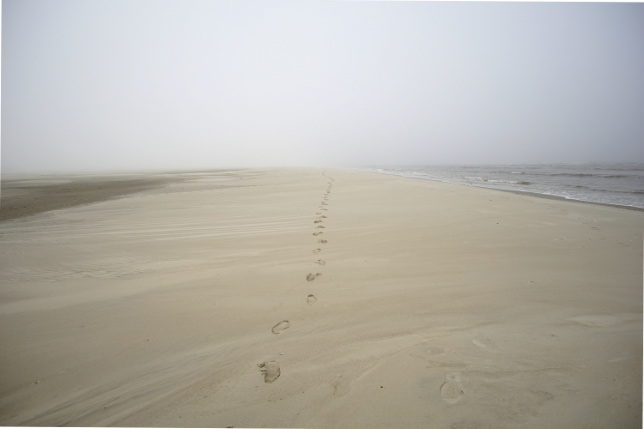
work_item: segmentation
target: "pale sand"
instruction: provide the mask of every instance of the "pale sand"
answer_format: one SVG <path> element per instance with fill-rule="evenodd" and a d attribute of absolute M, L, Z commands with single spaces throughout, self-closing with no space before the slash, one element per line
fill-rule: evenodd
<path fill-rule="evenodd" d="M 77 425 L 250 427 L 625 428 L 641 426 L 642 332 L 642 250 L 643 212 L 351 171 L 329 170 L 303 170 L 254 170 L 181 176 L 189 180 L 111 200 L 0 222 L 0 324 L 1 342 L 0 423 L 7 425 Z"/>

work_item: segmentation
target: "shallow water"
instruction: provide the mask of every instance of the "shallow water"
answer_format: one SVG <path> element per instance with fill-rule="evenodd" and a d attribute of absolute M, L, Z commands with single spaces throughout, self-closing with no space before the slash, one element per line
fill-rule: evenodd
<path fill-rule="evenodd" d="M 620 163 L 622 164 L 582 164 L 498 165 L 428 166 L 373 166 L 370 170 L 395 175 L 504 190 L 529 192 L 575 200 L 644 208 L 644 164 Z"/>

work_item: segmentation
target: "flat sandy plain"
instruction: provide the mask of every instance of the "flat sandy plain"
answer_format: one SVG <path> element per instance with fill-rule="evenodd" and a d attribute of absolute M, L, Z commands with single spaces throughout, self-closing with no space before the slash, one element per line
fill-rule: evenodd
<path fill-rule="evenodd" d="M 13 204 L 13 218 L 0 222 L 0 425 L 384 428 L 640 428 L 642 415 L 642 249 L 644 212 L 346 170 L 277 169 L 224 171 L 103 179 L 61 178 L 44 194 L 59 195 L 55 211 L 34 200 L 52 180 L 3 183 L 3 204 Z M 131 183 L 96 199 L 90 187 L 116 181 Z M 58 186 L 80 186 L 92 201 L 61 195 Z"/>

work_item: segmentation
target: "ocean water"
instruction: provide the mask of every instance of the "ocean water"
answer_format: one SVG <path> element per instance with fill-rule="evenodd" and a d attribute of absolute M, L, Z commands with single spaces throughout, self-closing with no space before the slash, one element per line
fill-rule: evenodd
<path fill-rule="evenodd" d="M 620 164 L 578 164 L 503 165 L 423 166 L 376 166 L 368 169 L 377 172 L 421 179 L 431 180 L 510 191 L 520 191 L 559 197 L 567 199 L 632 207 L 644 208 L 644 164 L 622 163 Z"/>

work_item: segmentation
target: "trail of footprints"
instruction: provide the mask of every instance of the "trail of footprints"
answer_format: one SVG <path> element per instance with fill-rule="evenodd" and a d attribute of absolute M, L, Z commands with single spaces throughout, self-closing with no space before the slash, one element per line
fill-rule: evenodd
<path fill-rule="evenodd" d="M 312 234 L 317 245 L 323 245 L 328 243 L 328 240 L 321 237 L 325 231 L 321 231 L 327 227 L 324 224 L 327 218 L 329 197 L 334 183 L 334 179 L 328 176 L 323 171 L 322 175 L 328 180 L 327 186 L 313 221 L 313 230 Z M 463 399 L 464 393 L 461 377 L 459 373 L 450 373 L 445 376 L 444 382 L 440 385 L 440 396 L 447 404 L 452 405 L 459 403 Z M 257 365 L 263 378 L 265 383 L 272 383 L 280 377 L 281 373 L 279 362 L 272 360 L 262 362 Z M 272 334 L 279 335 L 289 328 L 290 324 L 289 320 L 281 320 L 271 328 Z M 317 247 L 311 250 L 316 259 L 312 262 L 320 266 L 320 270 L 326 265 L 326 261 L 318 256 L 323 252 L 324 247 Z M 322 276 L 322 272 L 310 272 L 305 276 L 306 284 L 311 285 L 318 277 Z M 488 350 L 494 346 L 491 342 L 482 340 L 473 340 L 473 343 L 477 346 Z M 306 295 L 305 302 L 310 306 L 315 304 L 318 300 L 315 294 L 311 292 Z"/>
<path fill-rule="evenodd" d="M 313 221 L 314 231 L 312 234 L 318 245 L 324 245 L 328 243 L 328 240 L 321 237 L 325 231 L 321 231 L 327 227 L 324 224 L 327 217 L 329 197 L 335 180 L 324 172 L 321 174 L 328 180 L 326 190 L 323 195 Z M 280 377 L 281 373 L 280 364 L 276 361 L 272 360 L 262 362 L 257 365 L 263 378 L 265 383 L 272 383 Z M 281 320 L 271 328 L 272 334 L 277 335 L 282 333 L 290 327 L 290 320 Z M 322 272 L 310 272 L 304 277 L 308 285 L 322 275 Z M 319 299 L 311 292 L 306 295 L 305 300 L 306 304 L 310 305 L 314 305 Z M 326 261 L 318 257 L 314 262 L 321 267 L 326 266 Z M 323 247 L 317 247 L 312 250 L 313 255 L 318 255 L 323 251 Z"/>

